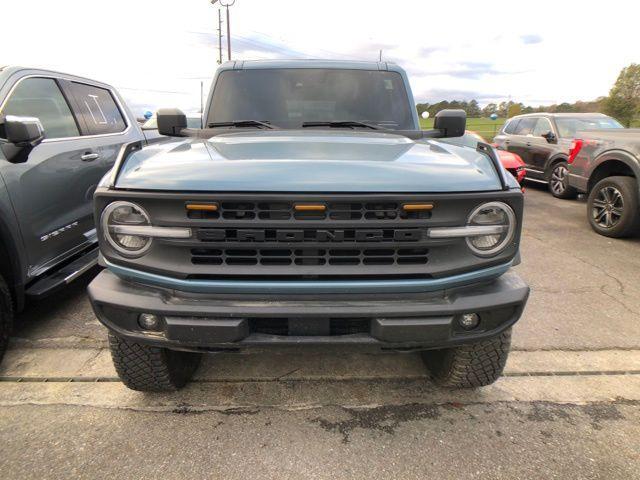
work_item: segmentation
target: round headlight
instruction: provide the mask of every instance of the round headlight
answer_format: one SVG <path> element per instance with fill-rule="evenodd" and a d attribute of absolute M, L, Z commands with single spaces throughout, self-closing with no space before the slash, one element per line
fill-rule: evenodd
<path fill-rule="evenodd" d="M 101 224 L 104 237 L 115 250 L 126 256 L 140 256 L 151 246 L 152 238 L 146 236 L 119 233 L 119 226 L 147 226 L 151 225 L 150 219 L 147 213 L 139 206 L 133 203 L 125 201 L 117 201 L 108 205 L 104 210 L 101 217 Z"/>
<path fill-rule="evenodd" d="M 513 209 L 505 203 L 501 202 L 489 202 L 479 206 L 473 210 L 469 217 L 467 222 L 469 226 L 493 226 L 504 227 L 494 234 L 486 234 L 467 237 L 467 243 L 469 247 L 476 255 L 485 256 L 492 256 L 497 254 L 509 245 L 514 236 L 516 224 L 516 218 Z"/>

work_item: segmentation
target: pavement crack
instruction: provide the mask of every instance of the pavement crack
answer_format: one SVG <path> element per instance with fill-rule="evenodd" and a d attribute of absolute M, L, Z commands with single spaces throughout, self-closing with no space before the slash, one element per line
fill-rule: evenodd
<path fill-rule="evenodd" d="M 91 365 L 92 365 L 95 360 L 102 354 L 103 350 L 104 349 L 97 349 L 95 353 L 89 358 L 84 362 L 80 370 L 83 371 Z"/>
<path fill-rule="evenodd" d="M 588 261 L 570 252 L 565 252 L 573 258 L 597 270 L 612 280 L 613 280 L 621 294 L 624 296 L 629 296 L 626 292 L 624 284 L 614 275 L 610 273 L 602 267 L 594 263 Z M 602 290 L 605 286 L 600 289 Z"/>
<path fill-rule="evenodd" d="M 276 378 L 275 380 L 278 381 L 300 370 L 301 368 L 299 367 L 277 377 Z"/>
<path fill-rule="evenodd" d="M 602 285 L 600 288 L 600 292 L 621 306 L 626 310 L 631 313 L 635 315 L 640 315 L 640 312 L 637 311 L 631 308 L 622 301 L 617 298 L 606 291 L 606 285 Z"/>

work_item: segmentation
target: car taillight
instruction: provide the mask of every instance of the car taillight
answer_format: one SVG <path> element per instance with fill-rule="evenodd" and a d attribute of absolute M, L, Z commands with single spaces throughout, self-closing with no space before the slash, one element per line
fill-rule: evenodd
<path fill-rule="evenodd" d="M 572 143 L 571 147 L 569 150 L 569 156 L 568 163 L 573 163 L 573 162 L 582 148 L 584 143 L 583 140 L 579 139 L 575 139 Z"/>

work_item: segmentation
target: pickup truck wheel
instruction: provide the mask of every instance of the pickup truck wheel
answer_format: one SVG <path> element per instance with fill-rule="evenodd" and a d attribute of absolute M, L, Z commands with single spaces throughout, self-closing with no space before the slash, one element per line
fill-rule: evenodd
<path fill-rule="evenodd" d="M 200 363 L 201 354 L 197 353 L 184 352 L 155 347 L 131 341 L 109 333 L 109 344 L 115 368 L 122 382 L 129 388 L 134 390 L 160 392 L 175 391 L 183 387 L 190 379 Z"/>
<path fill-rule="evenodd" d="M 568 166 L 567 162 L 561 161 L 554 164 L 549 177 L 549 187 L 550 191 L 554 197 L 562 199 L 572 199 L 577 197 L 577 190 L 568 184 Z"/>
<path fill-rule="evenodd" d="M 0 361 L 1 361 L 6 350 L 13 323 L 13 305 L 11 295 L 8 287 L 4 279 L 0 275 Z"/>
<path fill-rule="evenodd" d="M 604 179 L 597 183 L 590 191 L 587 203 L 589 222 L 594 231 L 605 236 L 617 238 L 630 236 L 640 230 L 640 213 L 637 181 L 634 177 L 613 176 Z"/>
<path fill-rule="evenodd" d="M 509 353 L 511 340 L 511 328 L 495 337 L 476 343 L 448 349 L 423 352 L 423 359 L 431 373 L 434 381 L 437 385 L 450 388 L 474 388 L 488 385 L 494 382 L 501 376 Z"/>

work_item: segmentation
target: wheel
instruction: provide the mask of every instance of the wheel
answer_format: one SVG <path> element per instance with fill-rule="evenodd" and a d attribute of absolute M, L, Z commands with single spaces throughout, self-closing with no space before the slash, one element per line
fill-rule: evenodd
<path fill-rule="evenodd" d="M 119 377 L 128 388 L 140 391 L 151 391 L 158 392 L 175 391 L 183 387 L 190 379 L 200 363 L 201 354 L 176 351 L 151 346 L 131 341 L 109 333 L 109 344 L 114 365 Z"/>
<path fill-rule="evenodd" d="M 1 361 L 6 350 L 13 323 L 13 303 L 9 289 L 5 281 L 1 275 L 0 278 L 0 361 Z"/>
<path fill-rule="evenodd" d="M 496 381 L 502 374 L 509 352 L 511 340 L 511 328 L 495 337 L 476 343 L 453 348 L 423 352 L 423 359 L 431 373 L 434 381 L 437 385 L 450 388 L 474 388 L 488 385 Z"/>
<path fill-rule="evenodd" d="M 640 216 L 637 181 L 634 177 L 612 176 L 599 181 L 590 191 L 587 203 L 588 219 L 593 230 L 602 235 L 617 238 L 630 236 L 640 230 Z"/>
<path fill-rule="evenodd" d="M 561 161 L 554 164 L 551 171 L 549 179 L 549 189 L 554 197 L 564 199 L 572 199 L 577 197 L 577 190 L 568 184 L 568 163 Z"/>

